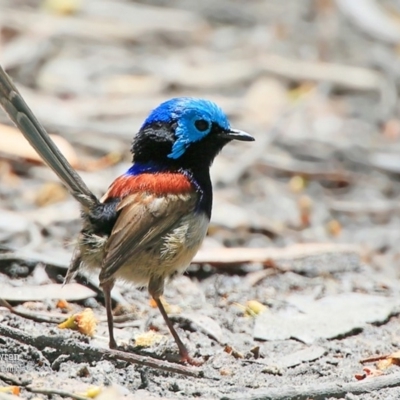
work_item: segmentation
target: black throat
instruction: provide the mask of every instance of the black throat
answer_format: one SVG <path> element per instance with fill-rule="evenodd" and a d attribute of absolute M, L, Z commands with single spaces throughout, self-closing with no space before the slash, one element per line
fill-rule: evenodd
<path fill-rule="evenodd" d="M 229 140 L 219 138 L 217 134 L 218 127 L 214 127 L 208 135 L 200 141 L 192 143 L 181 157 L 174 159 L 167 156 L 171 153 L 173 144 L 175 141 L 175 123 L 153 123 L 141 129 L 134 139 L 132 147 L 134 165 L 143 166 L 148 166 L 148 171 L 156 173 L 161 171 L 178 172 L 185 174 L 191 181 L 200 195 L 200 199 L 197 207 L 197 211 L 206 213 L 209 218 L 211 217 L 212 203 L 212 187 L 210 177 L 210 167 L 215 157 Z"/>

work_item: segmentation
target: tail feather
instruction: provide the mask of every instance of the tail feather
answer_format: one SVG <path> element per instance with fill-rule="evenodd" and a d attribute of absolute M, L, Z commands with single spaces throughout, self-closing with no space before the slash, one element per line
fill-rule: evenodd
<path fill-rule="evenodd" d="M 57 174 L 60 179 L 67 187 L 76 200 L 80 202 L 85 207 L 90 208 L 98 202 L 97 198 L 93 194 L 86 185 L 82 179 L 72 167 L 49 136 L 45 129 L 36 118 L 11 80 L 0 65 L 0 104 L 4 109 L 11 119 L 50 168 Z"/>

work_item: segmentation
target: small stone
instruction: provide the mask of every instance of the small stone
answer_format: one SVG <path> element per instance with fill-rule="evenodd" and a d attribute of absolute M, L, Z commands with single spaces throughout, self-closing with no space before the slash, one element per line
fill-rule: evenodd
<path fill-rule="evenodd" d="M 231 376 L 233 373 L 231 369 L 226 367 L 224 367 L 219 370 L 221 371 L 219 371 L 221 376 Z"/>
<path fill-rule="evenodd" d="M 270 374 L 273 375 L 277 375 L 281 376 L 283 373 L 282 369 L 280 367 L 276 366 L 267 366 L 261 371 L 264 373 Z"/>

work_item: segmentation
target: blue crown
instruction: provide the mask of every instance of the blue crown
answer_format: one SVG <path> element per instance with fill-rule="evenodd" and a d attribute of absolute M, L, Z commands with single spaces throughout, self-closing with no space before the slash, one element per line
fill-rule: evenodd
<path fill-rule="evenodd" d="M 175 132 L 176 140 L 168 157 L 176 159 L 183 155 L 186 149 L 191 143 L 199 141 L 209 134 L 213 125 L 217 125 L 224 130 L 230 130 L 230 125 L 226 115 L 218 105 L 211 101 L 203 99 L 186 97 L 181 97 L 177 98 L 173 98 L 161 104 L 151 112 L 143 124 L 142 129 L 149 125 L 159 122 L 169 123 L 176 122 L 177 126 Z M 201 130 L 196 125 L 196 121 L 200 120 L 208 122 Z"/>

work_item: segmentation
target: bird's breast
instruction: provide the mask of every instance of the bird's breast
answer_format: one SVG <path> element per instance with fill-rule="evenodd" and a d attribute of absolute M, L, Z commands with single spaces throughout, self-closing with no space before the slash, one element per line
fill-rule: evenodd
<path fill-rule="evenodd" d="M 187 194 L 194 191 L 195 188 L 189 178 L 185 175 L 181 173 L 165 172 L 161 173 L 144 173 L 137 175 L 132 175 L 126 174 L 119 177 L 113 182 L 107 192 L 103 197 L 103 202 L 110 198 L 123 198 L 129 195 L 140 192 L 145 192 L 157 196 L 161 196 L 171 194 L 176 195 L 183 194 Z"/>

